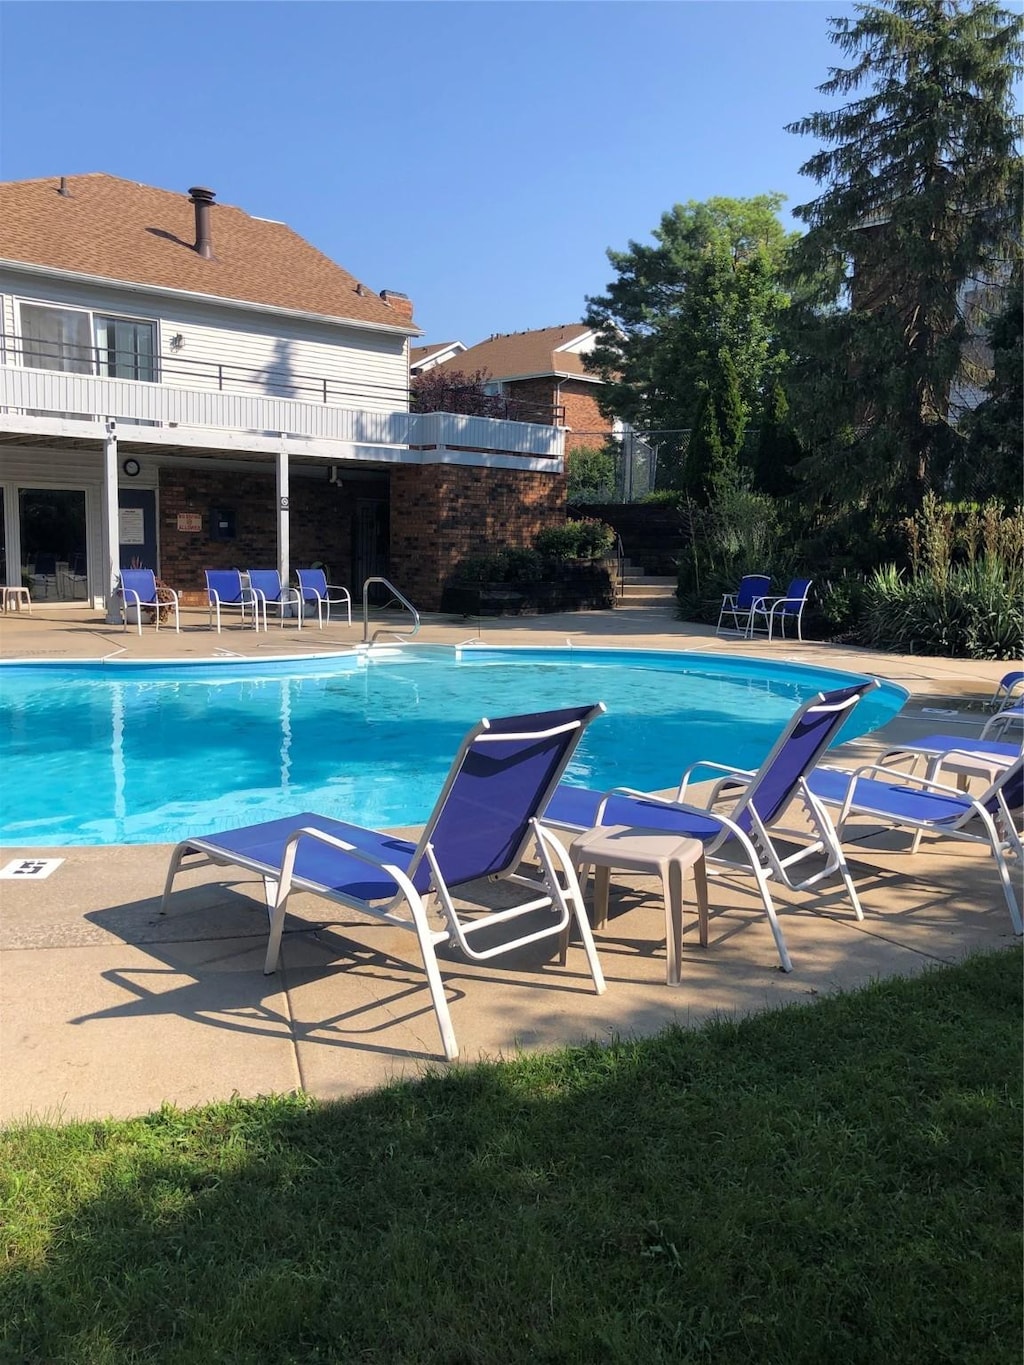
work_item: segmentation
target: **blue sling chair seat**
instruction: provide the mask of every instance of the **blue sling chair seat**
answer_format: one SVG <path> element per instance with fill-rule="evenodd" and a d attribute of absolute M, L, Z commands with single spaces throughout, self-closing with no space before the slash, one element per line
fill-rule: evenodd
<path fill-rule="evenodd" d="M 458 1052 L 436 955 L 437 944 L 451 942 L 475 962 L 545 938 L 557 937 L 565 962 L 564 939 L 573 921 L 582 941 L 596 992 L 604 992 L 604 981 L 572 863 L 560 842 L 536 820 L 559 780 L 586 727 L 605 708 L 599 704 L 481 721 L 464 737 L 434 808 L 417 842 L 310 813 L 181 841 L 173 852 L 164 889 L 164 909 L 183 860 L 198 855 L 203 861 L 188 866 L 224 865 L 247 868 L 264 878 L 270 915 L 270 933 L 264 972 L 276 970 L 288 899 L 293 890 L 307 891 L 417 935 L 446 1059 L 455 1060 Z M 457 911 L 452 893 L 479 879 L 502 879 L 528 889 L 531 897 L 516 905 L 468 919 Z M 475 933 L 545 909 L 549 912 L 510 941 L 478 948 L 471 942 Z M 519 872 L 524 853 L 535 846 L 540 866 L 539 878 Z M 431 928 L 427 911 L 433 904 L 439 910 L 444 926 Z"/>
<path fill-rule="evenodd" d="M 809 888 L 838 871 L 859 920 L 864 916 L 837 837 L 827 812 L 808 787 L 807 776 L 838 732 L 862 696 L 879 685 L 875 679 L 812 697 L 795 713 L 756 773 L 702 761 L 691 766 L 683 775 L 675 799 L 666 799 L 625 788 L 603 792 L 560 784 L 544 813 L 544 822 L 556 828 L 575 832 L 601 825 L 623 825 L 670 832 L 698 839 L 703 845 L 709 874 L 748 871 L 754 875 L 784 972 L 793 968 L 770 893 L 769 880 L 776 879 L 795 891 Z M 695 772 L 718 773 L 704 806 L 689 804 L 686 799 Z M 784 830 L 777 824 L 796 800 L 802 803 L 811 830 Z M 792 869 L 814 854 L 825 854 L 825 865 L 801 881 L 792 880 Z M 786 856 L 773 843 L 776 835 L 797 839 L 802 847 Z"/>
<path fill-rule="evenodd" d="M 903 774 L 894 782 L 892 769 L 878 764 L 862 766 L 852 773 L 823 767 L 810 774 L 807 784 L 818 800 L 839 810 L 836 825 L 841 837 L 847 820 L 854 815 L 866 816 L 887 826 L 900 827 L 915 831 L 914 848 L 923 833 L 986 844 L 994 857 L 1015 934 L 1022 933 L 1021 914 L 1007 864 L 1008 855 L 1017 858 L 1018 868 L 1022 859 L 1022 841 L 1013 817 L 1024 807 L 1024 759 L 1018 757 L 977 797 L 919 776 Z"/>

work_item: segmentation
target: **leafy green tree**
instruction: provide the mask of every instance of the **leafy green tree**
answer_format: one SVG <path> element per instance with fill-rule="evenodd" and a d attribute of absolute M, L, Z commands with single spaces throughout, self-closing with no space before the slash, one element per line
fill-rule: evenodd
<path fill-rule="evenodd" d="M 585 363 L 605 380 L 600 400 L 603 410 L 644 430 L 675 431 L 695 429 L 703 392 L 715 385 L 720 352 L 725 348 L 734 363 L 745 419 L 755 410 L 767 373 L 783 363 L 776 345 L 778 316 L 789 300 L 778 279 L 789 240 L 778 217 L 783 195 L 768 194 L 746 199 L 717 198 L 675 206 L 653 231 L 654 246 L 630 241 L 627 252 L 607 252 L 616 274 L 605 295 L 588 298 L 587 323 L 598 330 L 600 341 Z M 681 470 L 659 462 L 659 478 Z"/>
<path fill-rule="evenodd" d="M 1013 83 L 1021 62 L 1021 19 L 989 0 L 887 0 L 856 6 L 856 18 L 831 19 L 830 39 L 854 60 L 819 87 L 823 94 L 844 96 L 864 86 L 867 92 L 836 109 L 810 115 L 788 127 L 826 144 L 800 169 L 824 187 L 819 197 L 794 211 L 809 227 L 793 252 L 795 275 L 827 283 L 813 307 L 793 311 L 796 383 L 789 383 L 800 430 L 811 450 L 809 468 L 819 495 L 899 513 L 918 508 L 926 491 L 944 486 L 963 455 L 963 440 L 948 402 L 952 385 L 972 380 L 963 305 L 964 286 L 973 280 L 1005 281 L 1009 262 L 1019 249 L 1022 164 L 1015 139 L 1020 124 L 1013 110 Z"/>

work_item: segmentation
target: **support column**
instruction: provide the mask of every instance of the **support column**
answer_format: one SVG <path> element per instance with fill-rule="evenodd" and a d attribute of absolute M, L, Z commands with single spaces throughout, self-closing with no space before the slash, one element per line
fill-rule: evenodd
<path fill-rule="evenodd" d="M 120 570 L 119 557 L 118 450 L 115 420 L 107 418 L 104 442 L 103 497 L 102 528 L 107 581 L 106 598 L 106 624 L 121 624 L 121 600 L 115 593 Z"/>
<path fill-rule="evenodd" d="M 290 575 L 290 523 L 289 500 L 289 457 L 284 445 L 284 437 L 282 433 L 282 448 L 277 457 L 277 522 L 278 568 L 283 586 L 287 587 Z"/>

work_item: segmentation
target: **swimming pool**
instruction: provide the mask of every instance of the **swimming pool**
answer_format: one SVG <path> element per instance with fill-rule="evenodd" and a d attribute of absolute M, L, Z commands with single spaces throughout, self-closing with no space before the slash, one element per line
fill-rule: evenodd
<path fill-rule="evenodd" d="M 5 776 L 0 795 L 0 843 L 18 846 L 166 842 L 308 809 L 364 824 L 394 828 L 426 819 L 463 733 L 480 717 L 604 701 L 609 711 L 591 726 L 575 756 L 566 780 L 603 789 L 621 783 L 652 791 L 674 784 L 685 765 L 701 757 L 756 768 L 792 712 L 810 695 L 861 676 L 805 666 L 701 654 L 572 648 L 562 649 L 414 646 L 270 661 L 13 663 L 0 665 L 0 748 Z M 885 682 L 856 708 L 841 737 L 850 738 L 881 725 L 901 708 L 907 693 Z"/>

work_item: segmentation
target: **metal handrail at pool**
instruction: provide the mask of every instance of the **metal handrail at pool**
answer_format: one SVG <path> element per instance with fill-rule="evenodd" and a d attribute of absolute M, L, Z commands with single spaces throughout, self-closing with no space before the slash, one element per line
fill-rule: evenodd
<path fill-rule="evenodd" d="M 420 630 L 420 617 L 418 612 L 397 588 L 386 578 L 379 576 L 372 576 L 365 580 L 363 586 L 363 642 L 375 643 L 380 635 L 390 635 L 397 639 L 412 639 Z M 392 595 L 392 601 L 395 601 L 411 614 L 413 621 L 412 630 L 396 630 L 381 626 L 369 637 L 369 587 L 374 584 L 384 585 Z M 385 604 L 385 609 L 392 604 Z"/>

